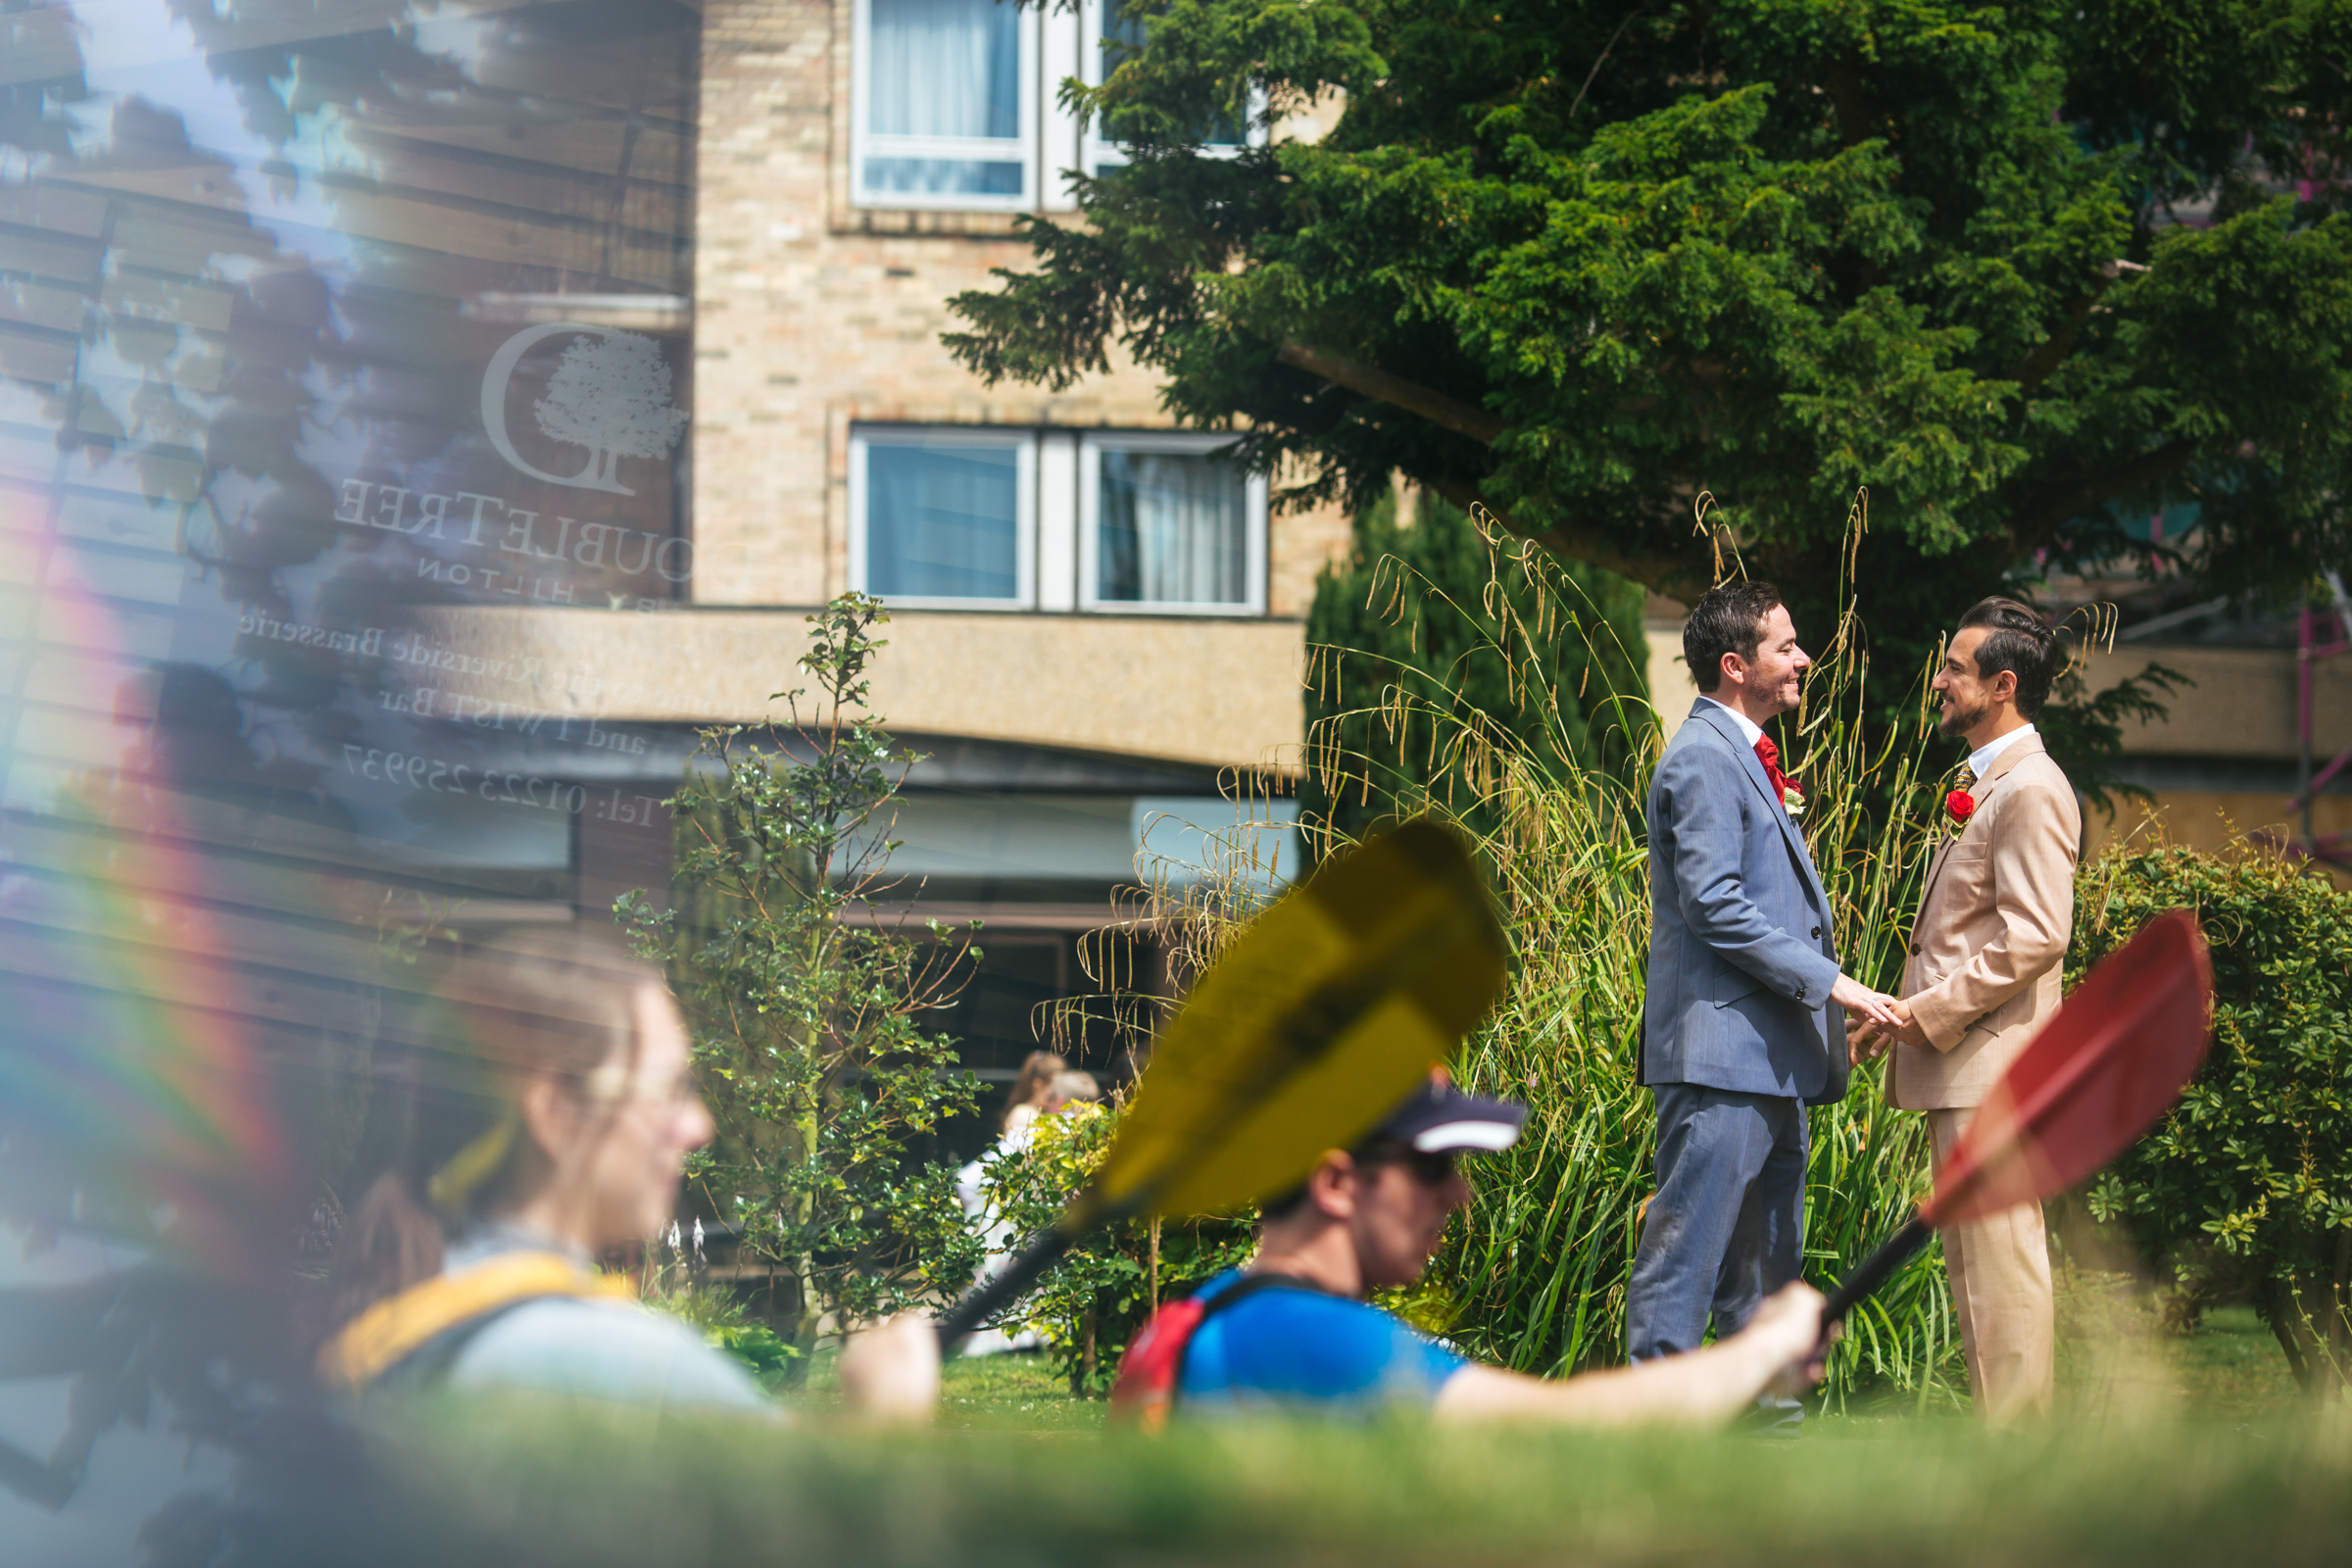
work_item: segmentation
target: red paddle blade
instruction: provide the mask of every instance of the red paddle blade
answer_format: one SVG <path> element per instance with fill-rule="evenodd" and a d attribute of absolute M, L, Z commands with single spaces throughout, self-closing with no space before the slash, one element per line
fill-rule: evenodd
<path fill-rule="evenodd" d="M 1957 1143 L 1921 1216 L 1932 1226 L 1959 1223 L 2050 1196 L 2082 1181 L 2114 1159 L 2170 1109 L 2202 1061 L 2210 1036 L 2213 990 L 2208 955 L 2197 923 L 2190 911 L 2177 908 L 2156 917 L 2123 949 L 2101 961 L 2005 1072 Z"/>

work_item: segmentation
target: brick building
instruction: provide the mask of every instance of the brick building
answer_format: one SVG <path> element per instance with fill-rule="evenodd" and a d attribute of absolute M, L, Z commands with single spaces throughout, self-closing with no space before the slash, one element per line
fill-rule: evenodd
<path fill-rule="evenodd" d="M 691 287 L 672 326 L 691 338 L 691 424 L 682 455 L 695 566 L 677 601 L 654 615 L 582 616 L 567 608 L 451 608 L 433 620 L 439 639 L 496 662 L 534 657 L 569 678 L 534 698 L 546 711 L 638 735 L 641 788 L 667 784 L 698 723 L 776 716 L 808 608 L 853 587 L 892 603 L 891 647 L 876 669 L 875 707 L 927 760 L 912 775 L 896 830 L 920 912 L 986 919 L 988 959 L 957 1019 L 997 1072 L 1027 1043 L 1034 1004 L 1078 985 L 1075 939 L 1109 917 L 1111 888 L 1134 877 L 1139 849 L 1178 863 L 1201 858 L 1204 835 L 1236 830 L 1235 770 L 1266 772 L 1278 796 L 1301 739 L 1302 620 L 1316 571 L 1348 535 L 1339 514 L 1269 516 L 1267 485 L 1217 461 L 1218 436 L 1173 431 L 1149 375 L 1128 368 L 1063 391 L 981 384 L 943 348 L 951 298 L 1029 260 L 1015 218 L 1074 209 L 1061 171 L 1116 160 L 1054 102 L 1062 77 L 1100 74 L 1102 8 L 1018 10 L 987 0 L 723 0 L 701 11 Z M 652 875 L 659 849 L 647 832 L 605 834 L 584 822 L 576 866 L 583 908 Z M 642 303 L 541 301 L 575 321 Z M 1279 797 L 1247 809 L 1272 824 L 1291 811 Z"/>

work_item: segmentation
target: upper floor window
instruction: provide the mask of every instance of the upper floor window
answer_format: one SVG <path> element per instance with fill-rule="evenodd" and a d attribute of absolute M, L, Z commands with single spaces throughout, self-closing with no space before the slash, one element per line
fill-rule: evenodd
<path fill-rule="evenodd" d="M 1038 103 L 1037 17 L 1008 0 L 859 0 L 856 11 L 853 177 L 859 206 L 1023 208 L 1034 202 Z"/>
<path fill-rule="evenodd" d="M 1060 84 L 1074 76 L 1099 85 L 1119 62 L 1121 46 L 1141 46 L 1147 33 L 1135 0 L 1079 0 L 1075 6 L 1018 4 L 1016 0 L 855 0 L 851 197 L 857 207 L 1070 211 L 1076 202 L 1066 174 L 1075 169 L 1098 174 L 1128 162 L 1124 149 L 1091 120 L 1084 127 L 1057 102 Z M 1204 156 L 1230 156 L 1263 140 L 1262 100 L 1253 98 L 1250 118 L 1223 120 L 1201 131 Z"/>
<path fill-rule="evenodd" d="M 1035 448 L 1025 433 L 966 428 L 883 428 L 855 430 L 851 448 L 850 500 L 855 524 L 851 531 L 850 567 L 854 586 L 896 603 L 1020 610 L 1032 604 L 1032 529 Z"/>
<path fill-rule="evenodd" d="M 985 427 L 858 425 L 851 431 L 850 586 L 896 603 L 930 608 L 1260 614 L 1266 603 L 1266 484 L 1230 462 L 1231 436 L 1169 432 L 1018 431 Z"/>
<path fill-rule="evenodd" d="M 1264 514 L 1262 490 L 1252 508 L 1252 480 L 1217 451 L 1229 438 L 1171 435 L 1089 435 L 1080 447 L 1081 577 L 1086 608 L 1252 612 L 1263 602 L 1261 556 L 1251 519 Z"/>

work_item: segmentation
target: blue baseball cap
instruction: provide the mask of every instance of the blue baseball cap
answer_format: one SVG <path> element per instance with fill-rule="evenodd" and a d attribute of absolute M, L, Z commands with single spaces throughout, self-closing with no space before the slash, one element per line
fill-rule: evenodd
<path fill-rule="evenodd" d="M 1510 1147 L 1520 1136 L 1529 1113 L 1524 1103 L 1467 1094 L 1455 1087 L 1444 1069 L 1438 1069 L 1374 1130 L 1373 1138 L 1404 1143 L 1419 1152 L 1494 1152 Z"/>

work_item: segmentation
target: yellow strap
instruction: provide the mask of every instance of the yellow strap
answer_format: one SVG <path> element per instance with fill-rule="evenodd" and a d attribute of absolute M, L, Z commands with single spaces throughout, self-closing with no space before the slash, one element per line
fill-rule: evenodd
<path fill-rule="evenodd" d="M 630 1297 L 634 1292 L 626 1276 L 592 1276 L 570 1259 L 548 1251 L 526 1251 L 500 1255 L 476 1267 L 434 1277 L 373 1304 L 326 1342 L 317 1356 L 319 1375 L 331 1387 L 357 1392 L 415 1350 L 445 1332 L 501 1307 L 539 1297 Z"/>

